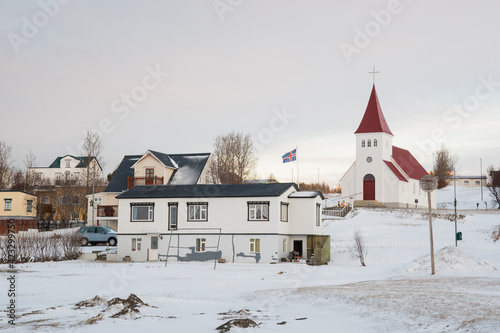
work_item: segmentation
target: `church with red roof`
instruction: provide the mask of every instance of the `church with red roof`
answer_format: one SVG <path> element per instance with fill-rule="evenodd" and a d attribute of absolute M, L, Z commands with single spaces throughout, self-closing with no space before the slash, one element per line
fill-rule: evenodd
<path fill-rule="evenodd" d="M 379 204 L 388 207 L 413 208 L 417 207 L 422 208 L 427 207 L 427 194 L 419 189 L 419 180 L 428 173 L 408 150 L 394 146 L 392 143 L 394 135 L 391 131 L 382 111 L 374 84 L 373 86 L 367 108 L 355 133 L 356 137 L 356 160 L 340 180 L 342 192 L 342 199 L 348 202 L 353 202 L 355 206 L 374 206 Z M 432 201 L 435 207 L 435 197 Z"/>

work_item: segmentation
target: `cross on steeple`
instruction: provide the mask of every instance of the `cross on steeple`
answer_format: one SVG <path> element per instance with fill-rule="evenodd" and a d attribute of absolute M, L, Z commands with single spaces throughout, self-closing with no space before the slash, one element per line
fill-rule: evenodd
<path fill-rule="evenodd" d="M 373 84 L 375 84 L 375 74 L 379 73 L 379 71 L 375 71 L 375 67 L 374 65 L 373 70 L 372 72 L 369 72 L 369 74 L 373 74 Z"/>

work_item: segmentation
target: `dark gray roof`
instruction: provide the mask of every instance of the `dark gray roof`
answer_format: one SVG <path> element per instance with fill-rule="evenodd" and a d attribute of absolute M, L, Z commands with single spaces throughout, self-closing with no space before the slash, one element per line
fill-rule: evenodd
<path fill-rule="evenodd" d="M 277 183 L 273 184 L 244 184 L 222 185 L 206 184 L 208 185 L 176 185 L 136 186 L 129 190 L 117 196 L 118 199 L 133 198 L 199 198 L 222 197 L 268 197 L 279 196 L 291 187 L 298 191 L 298 189 L 294 183 Z"/>
<path fill-rule="evenodd" d="M 172 163 L 172 161 L 170 157 L 171 155 L 166 154 L 159 152 L 151 150 L 148 151 L 150 152 L 162 162 L 165 166 L 173 168 L 177 168 L 177 165 L 174 165 L 174 163 Z"/>
<path fill-rule="evenodd" d="M 175 169 L 173 174 L 168 183 L 172 185 L 195 184 L 197 183 L 207 163 L 211 153 L 177 154 L 168 154 L 160 153 L 155 151 L 149 150 L 157 158 L 162 161 L 162 163 Z M 128 182 L 128 177 L 134 177 L 134 171 L 132 167 L 143 155 L 126 155 L 122 160 L 110 182 L 104 192 L 121 192 L 127 190 Z"/>
<path fill-rule="evenodd" d="M 143 155 L 126 155 L 122 160 L 115 172 L 115 173 L 109 183 L 104 192 L 121 192 L 127 190 L 128 182 L 128 176 L 133 177 L 134 175 L 134 170 L 130 167 L 135 164 Z"/>
<path fill-rule="evenodd" d="M 172 160 L 177 164 L 178 168 L 174 172 L 168 184 L 171 185 L 196 184 L 200 178 L 201 174 L 207 163 L 211 153 L 204 153 L 202 154 L 175 154 L 169 155 Z"/>

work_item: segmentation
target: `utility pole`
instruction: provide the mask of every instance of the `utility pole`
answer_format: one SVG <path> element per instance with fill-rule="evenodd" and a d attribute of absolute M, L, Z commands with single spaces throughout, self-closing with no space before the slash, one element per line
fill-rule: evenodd
<path fill-rule="evenodd" d="M 433 239 L 432 220 L 431 194 L 437 187 L 437 177 L 429 175 L 424 175 L 420 180 L 419 184 L 421 189 L 425 192 L 427 192 L 428 197 L 429 217 L 430 244 L 431 258 L 431 274 L 433 275 L 435 274 L 434 253 Z"/>
<path fill-rule="evenodd" d="M 458 242 L 457 237 L 457 209 L 456 190 L 456 173 L 454 169 L 454 215 L 455 233 L 455 246 L 457 247 Z"/>
<path fill-rule="evenodd" d="M 320 170 L 318 167 L 318 185 L 317 187 L 319 192 L 320 190 L 320 186 L 319 182 L 320 180 L 320 176 L 319 178 L 320 171 L 319 170 Z"/>
<path fill-rule="evenodd" d="M 480 158 L 480 176 L 481 192 L 481 201 L 483 201 L 483 191 L 482 176 L 482 158 Z"/>

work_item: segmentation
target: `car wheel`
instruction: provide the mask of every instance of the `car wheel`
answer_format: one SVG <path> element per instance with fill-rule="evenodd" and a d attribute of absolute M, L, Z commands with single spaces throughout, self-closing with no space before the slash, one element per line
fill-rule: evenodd
<path fill-rule="evenodd" d="M 81 243 L 82 246 L 85 246 L 89 244 L 89 240 L 86 238 L 82 238 Z"/>
<path fill-rule="evenodd" d="M 111 238 L 108 240 L 108 244 L 111 246 L 115 246 L 117 244 L 117 240 L 115 238 Z"/>

